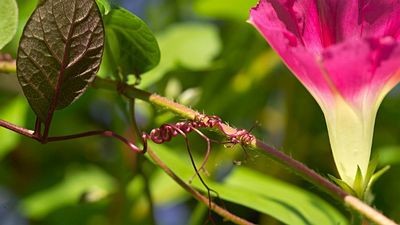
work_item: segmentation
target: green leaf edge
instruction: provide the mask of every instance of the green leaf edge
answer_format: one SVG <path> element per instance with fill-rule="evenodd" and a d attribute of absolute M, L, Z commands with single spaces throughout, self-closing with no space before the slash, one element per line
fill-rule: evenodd
<path fill-rule="evenodd" d="M 293 221 L 293 214 L 290 216 L 286 214 L 279 217 L 270 212 L 271 208 L 267 207 L 260 208 L 254 207 L 253 203 L 257 201 L 266 201 L 259 193 L 252 191 L 238 187 L 232 186 L 230 184 L 222 183 L 218 183 L 209 180 L 203 176 L 203 178 L 209 186 L 218 192 L 220 198 L 252 209 L 265 214 L 269 215 L 282 222 L 291 224 Z M 182 179 L 186 181 L 192 177 L 194 173 L 193 169 L 188 160 L 186 165 L 182 160 L 182 155 L 177 155 L 177 152 L 167 148 L 164 146 L 157 145 L 150 143 L 150 146 L 165 163 Z M 330 219 L 335 218 L 335 224 L 348 224 L 348 221 L 332 206 L 312 193 L 306 191 L 285 182 L 274 179 L 275 178 L 265 177 L 269 180 L 273 180 L 278 183 L 286 186 L 290 189 L 298 190 L 301 193 L 306 193 L 308 198 L 312 196 L 321 201 L 324 206 L 329 207 Z M 196 176 L 191 185 L 205 193 L 207 191 L 199 181 Z M 247 198 L 251 197 L 252 201 L 238 202 L 237 193 L 240 192 L 242 196 L 246 194 Z M 233 191 L 236 193 L 232 194 L 230 199 L 226 197 L 223 192 L 231 193 Z M 307 224 L 313 224 L 318 225 L 321 223 L 311 223 L 307 219 Z M 315 219 L 313 215 L 307 218 Z M 336 220 L 340 221 L 342 223 L 336 223 Z M 239 171 L 244 169 L 239 167 Z M 241 191 L 235 190 L 239 188 Z M 187 177 L 185 179 L 181 176 Z M 305 207 L 303 205 L 298 207 Z M 229 177 L 225 179 L 229 180 Z M 299 217 L 303 217 L 303 215 Z"/>
<path fill-rule="evenodd" d="M 7 44 L 11 42 L 15 35 L 16 35 L 18 26 L 18 5 L 16 1 L 17 0 L 8 0 L 14 10 L 13 11 L 15 12 L 14 15 L 10 16 L 10 18 L 7 18 L 8 25 L 9 24 L 11 24 L 13 31 L 10 32 L 12 33 L 9 33 L 8 37 L 4 38 L 4 42 L 2 43 L 0 43 L 0 50 L 4 48 Z M 0 18 L 3 20 L 4 20 L 4 18 Z M 3 30 L 2 32 L 4 32 Z"/>
<path fill-rule="evenodd" d="M 100 11 L 103 16 L 108 14 L 111 10 L 111 6 L 108 0 L 96 0 L 96 2 L 98 6 Z"/>
<path fill-rule="evenodd" d="M 110 62 L 107 62 L 108 66 L 111 71 L 111 76 L 118 80 L 122 79 L 123 81 L 128 82 L 128 75 L 135 75 L 137 77 L 153 69 L 160 63 L 161 55 L 160 48 L 157 40 L 154 33 L 152 31 L 144 21 L 133 13 L 126 9 L 122 7 L 115 7 L 117 8 L 112 8 L 106 16 L 104 16 L 104 23 L 106 35 L 105 50 L 103 58 L 109 58 Z M 110 21 L 110 17 L 117 11 L 120 11 L 125 14 L 130 16 L 132 20 L 136 20 L 140 22 L 146 32 L 147 38 L 150 38 L 155 51 L 154 53 L 155 57 L 154 61 L 151 65 L 147 65 L 142 71 L 139 71 L 134 74 L 134 71 L 123 71 L 121 68 L 121 63 L 119 62 L 122 55 L 119 53 L 122 52 L 118 49 L 123 49 L 124 45 L 120 47 L 120 43 L 117 39 L 121 38 L 125 39 L 130 35 L 126 35 L 126 32 L 121 32 L 121 30 L 118 32 L 115 31 L 115 27 L 113 29 L 113 25 Z M 109 74 L 105 74 L 103 66 L 104 61 L 103 61 L 99 72 L 100 76 L 104 77 L 110 76 Z M 109 42 L 109 35 L 113 35 L 117 41 L 116 45 Z M 113 53 L 111 49 L 116 49 L 114 48 L 118 48 L 117 50 L 119 54 L 117 59 Z M 127 23 L 126 26 L 130 26 Z M 105 71 L 109 73 L 110 71 Z M 121 27 L 115 26 L 119 28 Z"/>

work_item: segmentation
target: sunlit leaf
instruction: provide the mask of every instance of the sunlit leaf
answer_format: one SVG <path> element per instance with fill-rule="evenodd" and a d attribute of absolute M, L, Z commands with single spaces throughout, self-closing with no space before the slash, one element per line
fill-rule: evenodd
<path fill-rule="evenodd" d="M 104 37 L 103 26 L 99 10 L 94 0 L 82 0 L 78 1 L 60 0 L 47 0 L 34 11 L 27 24 L 22 35 L 18 51 L 17 64 L 17 72 L 19 81 L 27 98 L 29 103 L 34 111 L 41 121 L 46 121 L 49 112 L 66 107 L 83 94 L 88 85 L 94 78 L 100 64 L 103 48 Z"/>
<path fill-rule="evenodd" d="M 258 0 L 217 0 L 219 1 L 211 0 L 197 0 L 195 3 L 195 11 L 201 15 L 208 16 L 215 18 L 234 19 L 244 21 L 249 17 L 249 9 L 256 4 Z"/>
<path fill-rule="evenodd" d="M 53 210 L 72 204 L 77 204 L 84 194 L 90 192 L 105 193 L 102 195 L 107 195 L 115 189 L 115 182 L 113 178 L 97 167 L 85 167 L 75 166 L 68 169 L 64 180 L 60 183 L 27 197 L 23 200 L 22 207 L 23 211 L 28 215 L 34 218 L 40 218 L 46 215 Z"/>
<path fill-rule="evenodd" d="M 164 93 L 165 97 L 172 99 L 175 99 L 181 94 L 182 90 L 182 85 L 181 81 L 175 78 L 170 78 L 172 79 L 169 79 L 167 84 L 166 85 Z"/>
<path fill-rule="evenodd" d="M 182 104 L 185 105 L 192 105 L 190 106 L 196 105 L 199 101 L 201 97 L 202 92 L 200 88 L 190 88 L 181 93 L 182 94 L 178 97 L 177 101 Z"/>
<path fill-rule="evenodd" d="M 27 109 L 25 100 L 21 97 L 15 97 L 5 103 L 1 104 L 0 113 L 0 118 L 16 125 L 23 126 L 25 121 L 26 113 L 26 109 Z M 4 128 L 1 128 L 0 131 L 0 160 L 15 147 L 18 143 L 20 135 Z"/>
<path fill-rule="evenodd" d="M 276 179 L 246 168 L 241 167 L 234 170 L 233 174 L 228 178 L 221 193 L 226 196 L 226 200 L 241 204 L 270 215 L 286 224 L 313 224 L 317 225 L 321 224 L 342 225 L 348 224 L 347 220 L 333 207 L 315 195 L 288 184 Z"/>
<path fill-rule="evenodd" d="M 205 69 L 211 66 L 214 59 L 219 53 L 221 49 L 221 42 L 217 29 L 214 25 L 205 23 L 183 23 L 181 24 L 177 24 L 170 27 L 164 32 L 157 36 L 157 40 L 159 41 L 161 52 L 161 60 L 159 65 L 153 70 L 146 73 L 142 80 L 141 87 L 146 87 L 160 79 L 167 72 L 179 66 L 194 70 L 200 70 Z"/>
<path fill-rule="evenodd" d="M 225 180 L 223 183 L 218 183 L 208 180 L 206 181 L 209 186 L 218 192 L 220 198 L 241 205 L 245 206 L 269 215 L 286 224 L 309 225 L 318 225 L 322 224 L 327 225 L 345 225 L 349 223 L 336 209 L 321 199 L 317 196 L 271 177 L 243 167 L 237 167 Z M 193 175 L 194 171 L 190 164 L 190 162 L 173 150 L 160 145 L 152 145 L 152 148 L 167 165 L 183 180 L 188 181 Z M 192 183 L 196 188 L 206 191 L 203 185 L 195 178 Z"/>
<path fill-rule="evenodd" d="M 169 178 L 165 173 L 161 171 L 157 171 L 156 173 L 152 174 L 151 178 L 145 178 L 150 180 L 150 186 L 154 203 L 159 205 L 166 204 L 171 201 L 180 201 L 187 199 L 187 194 L 184 190 L 180 188 L 178 184 Z M 136 198 L 140 197 L 145 198 L 147 197 L 143 196 L 144 186 L 143 180 L 138 178 L 134 178 L 129 184 L 127 188 L 127 193 L 130 198 Z M 165 190 L 160 193 L 160 189 Z"/>
<path fill-rule="evenodd" d="M 111 6 L 108 0 L 96 0 L 96 4 L 97 3 L 102 14 L 102 15 L 106 15 L 110 12 L 111 8 Z"/>
<path fill-rule="evenodd" d="M 18 22 L 18 9 L 17 4 L 15 0 L 0 0 L 0 49 L 2 49 L 7 43 L 11 41 L 15 34 L 17 30 Z"/>
<path fill-rule="evenodd" d="M 19 41 L 23 31 L 23 29 L 29 17 L 35 9 L 38 3 L 36 2 L 39 0 L 32 0 L 28 1 L 24 0 L 17 0 L 18 10 L 18 25 L 16 33 L 11 41 L 5 46 L 3 50 L 8 53 L 12 53 L 14 57 L 14 55 L 18 52 L 17 51 L 19 45 Z"/>
<path fill-rule="evenodd" d="M 148 27 L 141 19 L 130 12 L 122 8 L 118 8 L 110 11 L 110 13 L 104 17 L 106 32 L 106 47 L 105 54 L 100 72 L 100 75 L 105 76 L 116 75 L 120 73 L 125 76 L 130 75 L 128 74 L 140 75 L 152 69 L 159 63 L 160 57 L 160 52 L 157 41 Z"/>

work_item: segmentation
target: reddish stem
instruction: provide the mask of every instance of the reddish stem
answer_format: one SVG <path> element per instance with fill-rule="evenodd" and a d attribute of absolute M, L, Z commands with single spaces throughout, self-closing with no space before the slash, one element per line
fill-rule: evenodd
<path fill-rule="evenodd" d="M 34 133 L 36 132 L 33 131 L 19 126 L 8 122 L 3 120 L 0 120 L 0 126 L 10 130 L 27 137 L 37 140 L 39 139 L 39 136 Z"/>
<path fill-rule="evenodd" d="M 257 148 L 263 150 L 267 155 L 291 170 L 313 184 L 319 186 L 323 190 L 327 191 L 330 195 L 342 201 L 349 194 L 344 191 L 334 184 L 308 167 L 304 164 L 294 159 L 280 151 L 272 147 L 257 139 L 256 144 Z"/>
<path fill-rule="evenodd" d="M 122 142 L 126 145 L 133 151 L 137 153 L 145 153 L 145 151 L 139 148 L 127 139 L 124 137 L 112 131 L 106 130 L 101 130 L 97 131 L 90 131 L 76 134 L 61 136 L 47 137 L 46 142 L 52 142 L 68 140 L 82 138 L 94 136 L 100 136 L 111 137 L 116 139 Z"/>
<path fill-rule="evenodd" d="M 39 136 L 41 136 L 41 124 L 42 126 L 41 122 L 37 116 L 35 123 L 34 135 Z"/>
<path fill-rule="evenodd" d="M 94 136 L 102 136 L 111 137 L 116 139 L 122 142 L 126 145 L 133 151 L 137 153 L 145 153 L 144 148 L 143 150 L 139 148 L 127 139 L 124 137 L 112 131 L 105 130 L 97 131 L 91 131 L 75 134 L 62 136 L 46 137 L 40 135 L 41 125 L 40 121 L 36 120 L 35 126 L 35 130 L 30 130 L 8 122 L 0 119 L 0 126 L 32 139 L 36 140 L 44 144 L 50 142 L 54 142 L 74 139 L 87 137 Z"/>

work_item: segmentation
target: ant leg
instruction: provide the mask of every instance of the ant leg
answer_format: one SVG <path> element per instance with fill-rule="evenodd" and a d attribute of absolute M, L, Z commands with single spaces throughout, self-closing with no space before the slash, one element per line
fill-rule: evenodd
<path fill-rule="evenodd" d="M 202 162 L 199 168 L 199 172 L 200 171 L 206 172 L 205 166 L 209 158 L 211 151 L 211 140 L 199 130 L 195 128 L 192 128 L 193 130 L 205 140 L 207 144 L 206 153 Z M 190 180 L 190 183 L 194 178 L 195 174 Z"/>
<path fill-rule="evenodd" d="M 192 154 L 188 139 L 187 138 L 185 134 L 185 138 L 186 148 L 187 148 L 190 159 L 192 165 L 195 170 L 195 172 L 200 181 L 207 191 L 207 195 L 209 200 L 209 206 L 208 204 L 209 209 L 208 213 L 208 217 L 211 222 L 211 223 L 215 225 L 215 221 L 213 219 L 211 215 L 212 199 L 212 194 L 210 193 L 215 193 L 218 197 L 218 193 L 214 190 L 209 187 L 203 179 L 197 167 Z"/>
<path fill-rule="evenodd" d="M 186 146 L 189 156 L 191 163 L 194 169 L 197 176 L 202 184 L 206 189 L 207 190 L 207 194 L 209 201 L 209 206 L 208 204 L 209 209 L 208 213 L 208 217 L 212 224 L 216 224 L 212 217 L 211 213 L 212 203 L 212 194 L 210 193 L 214 193 L 219 199 L 218 195 L 219 196 L 217 192 L 209 187 L 203 179 L 201 175 L 200 174 L 199 169 L 198 169 L 192 154 L 190 146 L 189 141 L 186 134 L 181 130 L 177 128 L 174 128 L 184 137 Z M 208 147 L 210 150 L 210 142 L 208 142 Z"/>
<path fill-rule="evenodd" d="M 245 155 L 244 160 L 245 161 L 247 161 L 249 157 L 249 155 L 246 149 L 246 147 L 250 145 L 255 138 L 250 132 L 252 128 L 248 131 L 243 129 L 239 129 L 235 134 L 232 134 L 228 136 L 228 143 L 232 144 L 233 145 L 240 144 L 242 149 L 243 150 Z M 242 161 L 238 161 L 236 159 L 233 163 L 236 165 L 241 165 L 242 163 Z"/>

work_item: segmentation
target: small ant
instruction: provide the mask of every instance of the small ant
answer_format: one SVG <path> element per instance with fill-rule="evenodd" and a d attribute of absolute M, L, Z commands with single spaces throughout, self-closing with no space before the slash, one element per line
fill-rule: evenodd
<path fill-rule="evenodd" d="M 150 140 L 157 144 L 168 142 L 175 136 L 180 135 L 184 137 L 191 163 L 199 180 L 206 189 L 209 200 L 209 208 L 211 208 L 212 197 L 210 193 L 214 193 L 219 198 L 217 192 L 208 186 L 201 176 L 199 171 L 203 170 L 209 157 L 211 150 L 211 144 L 212 140 L 202 133 L 198 128 L 215 128 L 221 131 L 226 136 L 228 140 L 223 143 L 235 145 L 240 144 L 245 149 L 244 147 L 250 145 L 254 141 L 255 137 L 248 131 L 243 129 L 239 129 L 234 133 L 227 133 L 223 128 L 223 122 L 218 116 L 209 116 L 202 114 L 197 114 L 193 120 L 182 121 L 174 124 L 164 124 L 159 127 L 152 130 L 149 134 L 145 133 L 142 134 L 143 146 L 141 153 L 145 153 L 147 149 L 147 141 Z M 207 145 L 206 153 L 203 161 L 199 169 L 196 165 L 191 151 L 189 141 L 186 135 L 193 131 L 199 135 L 206 141 Z M 211 216 L 211 211 L 209 211 L 209 218 L 213 224 L 215 224 Z"/>

